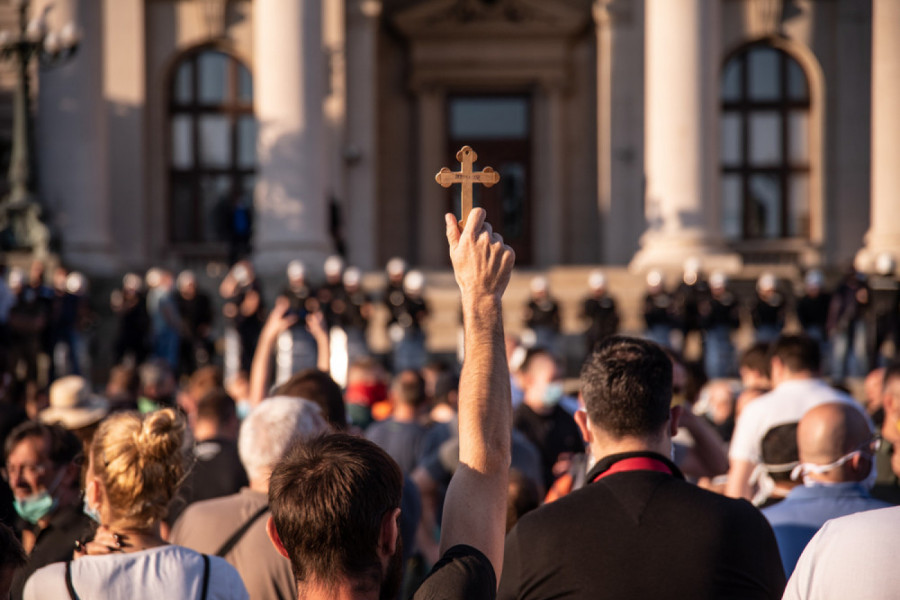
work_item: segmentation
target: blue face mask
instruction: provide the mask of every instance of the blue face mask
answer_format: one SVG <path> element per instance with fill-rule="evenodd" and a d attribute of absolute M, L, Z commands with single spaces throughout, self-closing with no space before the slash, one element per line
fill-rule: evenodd
<path fill-rule="evenodd" d="M 54 498 L 49 490 L 54 489 L 58 486 L 65 471 L 61 470 L 54 481 L 49 488 L 21 499 L 19 498 L 14 498 L 14 508 L 17 514 L 23 519 L 31 524 L 35 524 L 41 519 L 55 509 L 58 504 L 58 500 Z"/>
<path fill-rule="evenodd" d="M 101 524 L 101 516 L 97 510 L 90 506 L 86 496 L 83 500 L 83 512 L 94 521 L 99 524 Z"/>
<path fill-rule="evenodd" d="M 57 506 L 57 500 L 52 497 L 48 490 L 43 491 L 24 498 L 15 498 L 14 503 L 14 508 L 17 514 L 23 519 L 31 524 L 35 524 L 42 518 L 52 511 Z"/>
<path fill-rule="evenodd" d="M 563 384 L 560 382 L 550 382 L 545 388 L 541 400 L 543 405 L 547 407 L 554 407 L 560 402 L 564 394 Z"/>
<path fill-rule="evenodd" d="M 236 411 L 238 419 L 242 421 L 249 415 L 252 410 L 252 406 L 249 402 L 245 401 L 241 401 L 236 404 Z"/>

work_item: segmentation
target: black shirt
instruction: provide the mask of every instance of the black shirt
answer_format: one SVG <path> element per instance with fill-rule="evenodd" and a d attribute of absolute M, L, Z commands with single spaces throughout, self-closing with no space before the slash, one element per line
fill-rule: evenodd
<path fill-rule="evenodd" d="M 51 518 L 48 525 L 38 533 L 35 544 L 28 558 L 27 564 L 16 572 L 11 589 L 11 599 L 16 600 L 21 600 L 27 579 L 37 570 L 52 563 L 68 560 L 72 558 L 75 541 L 84 539 L 92 535 L 94 524 L 84 513 L 81 506 L 65 506 L 59 508 Z"/>
<path fill-rule="evenodd" d="M 779 599 L 786 583 L 774 534 L 763 515 L 747 501 L 727 498 L 687 483 L 675 465 L 657 453 L 622 453 L 603 458 L 589 473 L 587 486 L 523 516 L 507 537 L 499 599 L 565 598 L 570 599 L 707 599 L 732 598 Z M 595 478 L 623 459 L 644 456 L 668 467 L 669 472 L 638 470 L 611 473 L 596 482 Z"/>
<path fill-rule="evenodd" d="M 167 523 L 173 524 L 184 509 L 191 503 L 234 494 L 249 483 L 238 453 L 237 444 L 233 441 L 221 437 L 197 442 L 193 449 L 194 464 L 179 489 L 176 498 L 171 502 Z"/>
<path fill-rule="evenodd" d="M 475 548 L 465 545 L 456 545 L 448 550 L 434 567 L 413 596 L 413 600 L 476 600 L 496 598 L 497 585 L 495 572 L 490 562 L 485 555 Z"/>
<path fill-rule="evenodd" d="M 537 413 L 524 403 L 516 409 L 514 415 L 513 426 L 525 436 L 538 450 L 541 456 L 543 479 L 542 484 L 547 488 L 551 485 L 554 479 L 552 468 L 562 453 L 579 453 L 584 451 L 584 442 L 580 432 L 572 416 L 558 405 L 554 406 L 552 410 L 547 414 L 542 415 Z"/>

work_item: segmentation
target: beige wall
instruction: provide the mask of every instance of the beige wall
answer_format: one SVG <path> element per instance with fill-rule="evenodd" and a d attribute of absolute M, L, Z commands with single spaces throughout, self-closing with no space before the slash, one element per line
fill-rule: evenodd
<path fill-rule="evenodd" d="M 643 0 L 561 0 L 552 4 L 523 0 L 523 6 L 566 7 L 580 25 L 564 32 L 562 45 L 518 35 L 505 25 L 497 29 L 510 40 L 499 46 L 491 41 L 491 31 L 480 31 L 465 51 L 451 41 L 423 43 L 417 52 L 394 18 L 404 10 L 427 5 L 424 0 L 385 0 L 378 31 L 376 97 L 347 99 L 347 112 L 365 102 L 376 102 L 376 193 L 373 267 L 398 254 L 434 266 L 444 266 L 440 224 L 423 234 L 423 216 L 444 211 L 421 194 L 441 194 L 430 187 L 437 162 L 451 163 L 444 153 L 442 94 L 459 86 L 488 90 L 529 87 L 535 91 L 534 145 L 550 143 L 560 151 L 552 157 L 543 146 L 536 151 L 533 170 L 558 169 L 552 187 L 545 178 L 531 188 L 535 219 L 533 239 L 537 264 L 606 262 L 625 265 L 633 256 L 644 228 Z M 125 265 L 141 266 L 157 260 L 176 259 L 182 250 L 167 244 L 167 142 L 166 97 L 171 66 L 186 49 L 213 41 L 231 51 L 253 69 L 251 0 L 230 0 L 222 31 L 212 31 L 199 2 L 183 0 L 104 0 L 96 34 L 103 43 L 95 77 L 102 92 L 99 147 L 105 149 L 97 195 L 109 206 L 91 209 L 110 216 L 112 253 Z M 721 0 L 721 61 L 739 45 L 783 32 L 781 43 L 807 68 L 821 125 L 812 135 L 820 182 L 814 187 L 815 245 L 820 242 L 826 264 L 849 260 L 860 247 L 869 222 L 871 83 L 871 5 L 867 2 L 792 1 L 790 18 L 780 24 L 765 9 L 773 3 L 756 0 Z M 325 150 L 329 155 L 328 189 L 340 196 L 347 195 L 341 131 L 336 131 Z M 595 4 L 609 8 L 609 38 L 598 48 Z M 444 74 L 420 73 L 414 81 L 415 63 L 439 57 L 450 65 Z M 441 149 L 433 157 L 423 153 L 423 139 L 431 139 Z M 431 106 L 434 116 L 422 123 L 421 111 Z M 598 109 L 606 103 L 608 115 L 598 121 Z M 84 194 L 71 202 L 92 202 Z M 454 51 L 462 67 L 454 71 Z M 62 169 L 64 161 L 50 158 Z"/>

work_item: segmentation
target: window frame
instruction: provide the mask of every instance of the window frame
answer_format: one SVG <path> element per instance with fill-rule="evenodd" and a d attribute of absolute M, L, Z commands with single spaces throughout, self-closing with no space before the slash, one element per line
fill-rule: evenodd
<path fill-rule="evenodd" d="M 812 78 L 802 62 L 783 47 L 764 40 L 744 45 L 728 55 L 720 72 L 719 89 L 720 125 L 728 114 L 738 116 L 740 129 L 740 157 L 737 163 L 725 163 L 720 151 L 719 160 L 719 176 L 739 176 L 741 191 L 740 204 L 741 226 L 740 237 L 729 239 L 734 243 L 771 242 L 794 240 L 811 241 L 814 235 L 813 212 L 813 165 L 812 129 L 814 122 Z M 780 194 L 780 206 L 777 235 L 769 237 L 764 233 L 753 235 L 750 229 L 752 210 L 750 180 L 755 175 L 774 175 L 778 183 Z M 778 164 L 762 165 L 753 162 L 751 158 L 751 115 L 775 112 L 779 122 L 781 160 Z M 779 93 L 773 100 L 751 99 L 749 58 L 752 52 L 759 49 L 765 49 L 778 54 Z M 805 201 L 807 208 L 806 232 L 802 235 L 791 235 L 791 208 L 795 199 L 791 194 L 791 179 L 797 175 L 805 175 L 808 187 Z M 805 141 L 806 160 L 802 163 L 791 160 L 791 139 L 790 114 L 803 111 L 808 123 Z M 738 99 L 726 99 L 723 87 L 726 74 L 736 60 L 740 71 Z M 791 63 L 803 75 L 806 93 L 801 98 L 793 98 L 789 91 L 789 73 Z"/>
<path fill-rule="evenodd" d="M 246 116 L 255 117 L 253 101 L 253 74 L 247 64 L 227 48 L 208 44 L 193 48 L 181 54 L 172 64 L 166 90 L 165 141 L 166 199 L 166 242 L 177 247 L 219 246 L 227 243 L 227 238 L 211 239 L 205 235 L 205 214 L 203 207 L 202 183 L 205 178 L 227 176 L 230 181 L 230 197 L 234 199 L 244 192 L 246 179 L 257 177 L 258 158 L 251 167 L 241 167 L 239 159 L 239 119 Z M 201 140 L 200 127 L 201 117 L 211 115 L 223 116 L 227 118 L 230 149 L 227 165 L 219 167 L 204 165 L 201 160 Z M 226 58 L 225 94 L 221 102 L 202 102 L 200 96 L 200 57 L 206 54 L 219 54 Z M 191 167 L 176 167 L 174 160 L 173 131 L 175 118 L 187 115 L 190 125 Z M 188 238 L 177 238 L 176 218 L 180 215 L 174 191 L 186 183 L 190 191 L 192 230 Z M 179 73 L 188 63 L 191 67 L 190 81 L 191 97 L 189 102 L 180 101 L 176 93 Z M 249 100 L 242 100 L 240 93 L 240 77 L 242 68 L 249 75 L 251 84 Z"/>

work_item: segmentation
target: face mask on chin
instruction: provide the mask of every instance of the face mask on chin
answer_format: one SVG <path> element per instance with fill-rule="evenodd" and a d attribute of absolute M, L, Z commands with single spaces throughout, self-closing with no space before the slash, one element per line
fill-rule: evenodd
<path fill-rule="evenodd" d="M 564 394 L 563 384 L 560 382 L 551 382 L 547 384 L 541 397 L 541 401 L 543 406 L 548 408 L 552 408 L 559 404 Z"/>
<path fill-rule="evenodd" d="M 45 516 L 54 510 L 58 504 L 58 500 L 54 498 L 50 490 L 55 490 L 61 481 L 65 472 L 62 468 L 49 488 L 23 498 L 14 498 L 14 508 L 17 514 L 24 520 L 34 525 Z"/>

